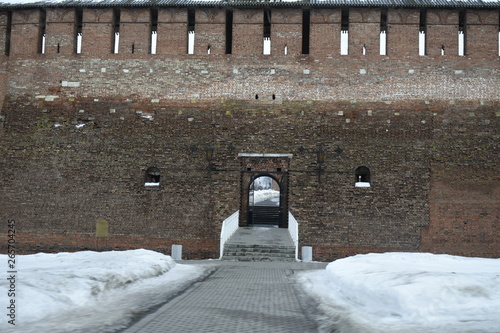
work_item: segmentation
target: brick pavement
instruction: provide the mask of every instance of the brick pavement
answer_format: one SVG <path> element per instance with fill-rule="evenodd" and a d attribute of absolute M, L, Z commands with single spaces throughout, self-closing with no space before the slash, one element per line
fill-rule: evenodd
<path fill-rule="evenodd" d="M 248 262 L 200 261 L 188 261 L 182 263 L 208 265 L 215 269 L 213 273 L 203 280 L 194 284 L 154 312 L 147 315 L 122 332 L 125 333 L 136 333 L 141 332 L 154 333 L 177 332 L 201 332 L 205 333 L 214 332 L 220 333 L 225 332 L 271 332 L 275 333 L 284 332 L 317 332 L 316 325 L 306 314 L 300 302 L 293 277 L 297 270 L 321 269 L 325 267 L 325 263 Z"/>

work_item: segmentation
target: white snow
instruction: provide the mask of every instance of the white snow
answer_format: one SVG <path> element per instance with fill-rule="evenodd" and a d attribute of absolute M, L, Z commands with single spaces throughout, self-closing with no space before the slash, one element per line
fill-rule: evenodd
<path fill-rule="evenodd" d="M 476 332 L 500 332 L 500 259 L 472 258 L 424 253 L 386 253 L 378 254 L 358 255 L 335 261 L 329 264 L 325 270 L 305 273 L 300 276 L 300 282 L 308 294 L 317 301 L 322 332 L 350 333 L 381 333 L 404 332 L 419 333 Z"/>
<path fill-rule="evenodd" d="M 271 199 L 271 200 L 279 203 L 279 200 L 280 192 L 275 190 L 269 189 L 265 190 L 252 191 L 250 192 L 250 196 L 252 199 L 252 192 L 253 194 L 253 203 L 258 203 L 266 200 Z"/>
<path fill-rule="evenodd" d="M 323 270 L 311 271 L 299 274 L 299 285 L 317 304 L 315 311 L 322 332 L 351 333 L 456 333 L 489 333 L 500 332 L 500 259 L 472 258 L 424 253 L 385 253 L 360 255 L 334 261 Z M 177 264 L 171 257 L 152 251 L 141 249 L 126 251 L 96 252 L 88 251 L 72 253 L 16 255 L 16 327 L 9 324 L 7 314 L 9 279 L 0 278 L 0 303 L 3 311 L 0 332 L 35 333 L 48 332 L 55 333 L 112 332 L 125 327 L 140 313 L 167 300 L 173 295 L 206 274 L 206 267 Z M 8 263 L 8 255 L 0 255 L 0 262 Z"/>
<path fill-rule="evenodd" d="M 196 266 L 178 264 L 170 257 L 154 251 L 140 249 L 127 251 L 96 252 L 88 251 L 72 253 L 21 255 L 16 256 L 16 314 L 15 327 L 7 323 L 7 309 L 10 299 L 7 294 L 9 280 L 4 277 L 0 280 L 0 298 L 1 312 L 0 331 L 22 333 L 34 332 L 38 333 L 47 332 L 110 332 L 127 326 L 136 314 L 165 301 L 169 296 L 200 278 L 206 269 Z M 8 255 L 0 255 L 0 262 L 7 264 Z"/>

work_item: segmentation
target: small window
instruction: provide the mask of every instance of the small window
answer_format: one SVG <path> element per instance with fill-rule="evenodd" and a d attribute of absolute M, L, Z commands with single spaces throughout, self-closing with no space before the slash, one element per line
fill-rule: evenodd
<path fill-rule="evenodd" d="M 380 33 L 380 55 L 387 55 L 387 34 L 388 26 L 387 22 L 388 18 L 388 9 L 384 7 L 381 11 Z"/>
<path fill-rule="evenodd" d="M 82 51 L 82 41 L 83 21 L 83 10 L 81 9 L 75 9 L 75 13 L 76 37 L 76 53 L 81 55 Z"/>
<path fill-rule="evenodd" d="M 271 53 L 271 11 L 267 9 L 264 13 L 263 35 L 263 54 L 266 55 L 270 55 Z"/>
<path fill-rule="evenodd" d="M 355 171 L 355 187 L 370 187 L 370 171 L 367 167 L 363 166 L 359 166 Z"/>
<path fill-rule="evenodd" d="M 421 56 L 425 56 L 426 54 L 426 38 L 427 18 L 427 11 L 425 8 L 420 10 L 420 14 L 419 33 L 419 55 Z"/>
<path fill-rule="evenodd" d="M 188 9 L 188 48 L 187 53 L 190 54 L 194 54 L 195 42 L 195 10 L 193 9 Z"/>
<path fill-rule="evenodd" d="M 43 9 L 40 10 L 39 28 L 39 32 L 38 43 L 39 43 L 38 48 L 38 53 L 43 54 L 45 54 L 46 38 L 46 11 Z"/>
<path fill-rule="evenodd" d="M 120 35 L 120 18 L 121 12 L 120 14 L 120 9 L 114 9 L 113 12 L 113 25 L 114 33 L 113 52 L 111 53 L 117 54 L 119 53 Z"/>
<path fill-rule="evenodd" d="M 145 186 L 159 186 L 160 184 L 160 171 L 158 168 L 152 167 L 150 168 L 148 168 L 146 172 L 146 179 Z"/>
<path fill-rule="evenodd" d="M 348 55 L 348 44 L 349 36 L 348 38 L 349 22 L 349 12 L 348 8 L 343 8 L 341 14 L 342 15 L 341 20 L 341 34 L 340 39 L 341 45 L 340 54 L 343 55 Z"/>
<path fill-rule="evenodd" d="M 152 54 L 156 54 L 157 50 L 157 45 L 158 17 L 158 9 L 156 8 L 151 8 L 150 11 L 150 16 L 151 24 L 150 28 L 151 32 L 150 49 L 150 53 Z"/>

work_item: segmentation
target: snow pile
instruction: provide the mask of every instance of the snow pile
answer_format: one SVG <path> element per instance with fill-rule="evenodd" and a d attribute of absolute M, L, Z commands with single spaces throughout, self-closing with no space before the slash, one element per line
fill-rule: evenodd
<path fill-rule="evenodd" d="M 0 332 L 111 332 L 124 327 L 139 313 L 155 305 L 165 302 L 169 295 L 198 279 L 204 272 L 203 268 L 185 265 L 177 265 L 171 257 L 152 251 L 140 249 L 128 251 L 96 252 L 87 251 L 74 253 L 36 254 L 16 257 L 17 270 L 16 289 L 16 323 L 14 327 L 4 320 L 0 322 Z M 0 304 L 8 304 L 7 293 L 7 279 L 0 279 Z M 0 255 L 0 260 L 7 263 L 7 255 Z"/>
<path fill-rule="evenodd" d="M 410 332 L 414 333 L 473 332 L 500 332 L 500 259 L 471 258 L 423 253 L 387 253 L 379 254 L 357 255 L 330 263 L 324 271 L 311 272 L 301 275 L 300 281 L 305 290 L 318 304 L 319 317 L 322 332 L 353 333 L 369 333 Z"/>
<path fill-rule="evenodd" d="M 280 192 L 275 190 L 267 189 L 269 190 L 265 190 L 253 191 L 253 203 L 257 203 L 268 200 L 269 199 L 273 199 L 278 198 L 277 202 L 279 202 L 279 200 Z M 250 193 L 250 198 L 252 198 L 252 193 Z"/>

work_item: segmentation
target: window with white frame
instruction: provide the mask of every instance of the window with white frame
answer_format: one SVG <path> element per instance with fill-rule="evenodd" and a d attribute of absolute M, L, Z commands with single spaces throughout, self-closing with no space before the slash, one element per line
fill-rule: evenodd
<path fill-rule="evenodd" d="M 151 167 L 147 169 L 146 174 L 145 186 L 152 187 L 159 186 L 160 184 L 160 178 L 161 176 L 160 171 L 158 168 L 154 167 Z"/>
<path fill-rule="evenodd" d="M 355 169 L 355 187 L 370 187 L 370 183 L 371 179 L 370 170 L 365 166 L 361 166 Z"/>

